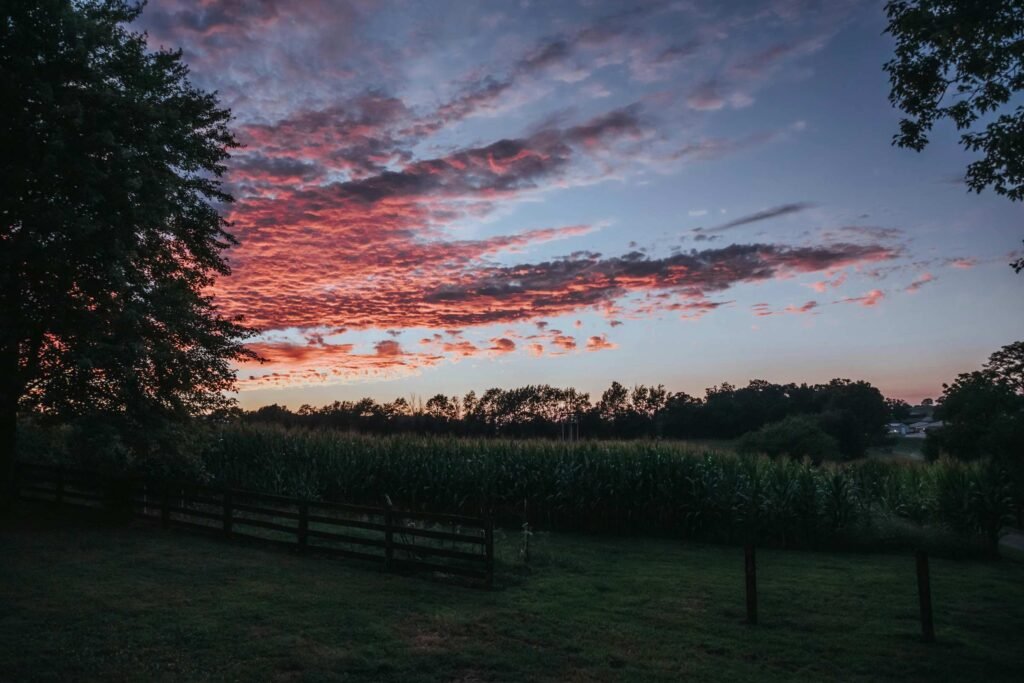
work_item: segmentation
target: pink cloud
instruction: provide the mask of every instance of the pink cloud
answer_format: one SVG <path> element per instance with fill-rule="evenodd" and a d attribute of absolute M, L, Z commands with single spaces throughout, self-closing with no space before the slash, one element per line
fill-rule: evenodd
<path fill-rule="evenodd" d="M 617 348 L 617 345 L 608 341 L 606 335 L 602 335 L 598 336 L 593 336 L 589 337 L 586 346 L 587 351 L 597 351 Z"/>
<path fill-rule="evenodd" d="M 905 291 L 909 293 L 916 293 L 924 285 L 937 279 L 930 272 L 925 272 L 924 274 L 915 280 L 909 285 L 907 286 Z"/>
<path fill-rule="evenodd" d="M 885 296 L 883 291 L 878 289 L 872 289 L 863 296 L 843 299 L 834 303 L 855 303 L 867 307 L 872 307 L 878 304 Z"/>
<path fill-rule="evenodd" d="M 509 353 L 515 350 L 516 346 L 515 342 L 507 338 L 494 338 L 490 340 L 492 345 L 489 350 L 497 354 L 504 354 Z"/>

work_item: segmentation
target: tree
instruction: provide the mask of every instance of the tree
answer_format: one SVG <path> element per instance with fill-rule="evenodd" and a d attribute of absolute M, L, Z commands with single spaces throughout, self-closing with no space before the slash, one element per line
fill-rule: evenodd
<path fill-rule="evenodd" d="M 603 421 L 613 425 L 616 420 L 620 420 L 626 416 L 630 409 L 629 402 L 629 390 L 625 387 L 616 381 L 613 381 L 610 387 L 602 393 L 602 395 L 595 407 Z"/>
<path fill-rule="evenodd" d="M 891 421 L 898 421 L 903 420 L 909 417 L 911 413 L 911 407 L 907 402 L 900 399 L 892 398 L 886 398 L 885 402 L 888 413 L 888 419 Z"/>
<path fill-rule="evenodd" d="M 1005 346 L 990 355 L 988 362 L 984 365 L 984 371 L 993 381 L 1005 383 L 1019 395 L 1024 395 L 1024 341 L 1018 341 Z"/>
<path fill-rule="evenodd" d="M 925 455 L 933 459 L 944 452 L 958 459 L 969 460 L 990 456 L 1006 461 L 1015 461 L 1018 466 L 1024 463 L 1021 446 L 1024 434 L 1024 342 L 1015 342 L 993 353 L 982 370 L 959 374 L 951 384 L 944 384 L 936 417 L 944 422 L 943 428 L 929 433 L 925 446 Z"/>
<path fill-rule="evenodd" d="M 457 399 L 449 399 L 445 394 L 437 394 L 429 399 L 425 405 L 426 414 L 435 419 L 445 423 L 452 422 L 458 419 L 458 406 Z"/>
<path fill-rule="evenodd" d="M 1024 436 L 1024 401 L 1007 383 L 996 381 L 985 372 L 976 371 L 958 375 L 952 384 L 945 385 L 936 416 L 945 423 L 940 429 L 928 432 L 924 451 L 931 460 L 944 452 L 957 459 L 970 460 L 991 456 L 1001 459 L 1019 457 L 1021 440 Z"/>
<path fill-rule="evenodd" d="M 815 463 L 819 463 L 823 460 L 837 458 L 840 451 L 839 442 L 822 429 L 816 417 L 811 415 L 792 415 L 780 421 L 767 424 L 755 431 L 749 432 L 741 437 L 737 443 L 738 452 L 749 454 L 763 453 L 771 457 L 786 456 L 795 459 L 809 458 Z"/>
<path fill-rule="evenodd" d="M 178 419 L 224 407 L 235 379 L 231 361 L 255 356 L 241 344 L 252 331 L 218 313 L 208 292 L 216 277 L 229 273 L 223 251 L 235 243 L 217 209 L 232 199 L 220 186 L 228 150 L 237 145 L 228 128 L 230 113 L 219 106 L 215 95 L 194 88 L 179 51 L 149 51 L 144 36 L 125 28 L 142 10 L 122 0 L 44 0 L 5 3 L 0 28 L 0 363 L 0 478 L 11 481 L 19 408 L 64 416 L 104 416 L 134 448 L 150 451 L 173 447 L 172 439 L 157 445 L 149 438 Z"/>
<path fill-rule="evenodd" d="M 937 121 L 949 118 L 960 132 L 960 144 L 969 151 L 981 153 L 982 157 L 967 166 L 966 186 L 977 193 L 989 187 L 1015 201 L 1024 198 L 1024 106 L 1009 110 L 1005 105 L 1024 88 L 1024 4 L 1019 0 L 890 0 L 885 7 L 890 22 L 886 30 L 896 39 L 896 56 L 885 64 L 892 88 L 888 99 L 906 114 L 892 143 L 921 152 L 928 143 L 928 134 Z M 1009 264 L 1018 272 L 1024 269 L 1024 257 Z"/>
<path fill-rule="evenodd" d="M 844 379 L 833 379 L 828 384 L 816 386 L 822 403 L 820 422 L 821 428 L 839 442 L 840 451 L 845 458 L 850 459 L 863 456 L 868 446 L 880 444 L 885 440 L 889 409 L 880 391 L 867 382 Z"/>

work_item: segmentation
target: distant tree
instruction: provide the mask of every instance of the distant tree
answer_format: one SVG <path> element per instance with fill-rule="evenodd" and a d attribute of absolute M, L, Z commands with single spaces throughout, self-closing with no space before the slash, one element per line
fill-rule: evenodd
<path fill-rule="evenodd" d="M 898 421 L 903 420 L 909 417 L 911 413 L 911 407 L 907 402 L 900 399 L 890 398 L 886 398 L 885 401 L 888 413 L 888 419 L 891 421 Z"/>
<path fill-rule="evenodd" d="M 670 437 L 681 438 L 693 437 L 700 435 L 701 417 L 703 404 L 700 399 L 689 395 L 684 392 L 677 392 L 668 396 L 664 407 L 656 417 L 660 433 Z"/>
<path fill-rule="evenodd" d="M 745 434 L 737 443 L 738 452 L 750 454 L 761 453 L 774 457 L 787 456 L 796 459 L 808 458 L 817 464 L 826 459 L 834 459 L 839 456 L 840 448 L 838 441 L 823 430 L 817 417 L 810 415 L 792 415 L 780 421 L 767 424 L 755 431 Z"/>
<path fill-rule="evenodd" d="M 937 121 L 949 118 L 961 133 L 960 142 L 965 149 L 983 155 L 968 165 L 965 179 L 969 189 L 979 193 L 987 186 L 1015 201 L 1024 198 L 1024 106 L 1006 107 L 1016 93 L 1024 89 L 1024 3 L 1019 0 L 891 0 L 885 5 L 889 21 L 887 30 L 896 40 L 895 57 L 884 65 L 891 79 L 890 101 L 908 115 L 900 123 L 900 132 L 893 137 L 895 145 L 920 151 L 929 143 L 928 135 Z M 1024 267 L 1024 257 L 1010 264 L 1019 273 Z"/>
<path fill-rule="evenodd" d="M 246 421 L 275 423 L 288 427 L 296 426 L 299 422 L 299 416 L 292 412 L 286 407 L 275 404 L 263 406 L 246 415 Z"/>
<path fill-rule="evenodd" d="M 844 379 L 833 379 L 828 384 L 816 386 L 821 402 L 821 411 L 819 423 L 824 430 L 838 441 L 840 450 L 845 458 L 854 458 L 863 456 L 867 448 L 884 442 L 886 435 L 885 427 L 888 416 L 888 408 L 880 391 L 867 382 Z"/>
<path fill-rule="evenodd" d="M 425 405 L 426 414 L 435 419 L 446 423 L 458 419 L 458 403 L 454 401 L 443 394 L 438 394 L 428 399 Z"/>
<path fill-rule="evenodd" d="M 41 0 L 4 3 L 0 20 L 0 270 L 0 480 L 10 482 L 17 437 L 17 409 L 35 409 L 51 415 L 101 416 L 111 423 L 134 450 L 175 449 L 175 439 L 152 440 L 176 419 L 223 408 L 229 401 L 224 392 L 235 385 L 231 361 L 252 356 L 241 343 L 250 331 L 218 314 L 207 292 L 215 277 L 229 272 L 222 252 L 234 242 L 217 207 L 231 200 L 219 183 L 228 150 L 237 144 L 228 129 L 230 113 L 219 106 L 215 95 L 198 90 L 190 82 L 179 51 L 149 51 L 145 36 L 125 28 L 142 10 L 122 0 Z"/>
<path fill-rule="evenodd" d="M 930 398 L 926 398 L 921 401 L 921 405 L 924 406 L 930 407 L 934 405 L 934 400 Z"/>

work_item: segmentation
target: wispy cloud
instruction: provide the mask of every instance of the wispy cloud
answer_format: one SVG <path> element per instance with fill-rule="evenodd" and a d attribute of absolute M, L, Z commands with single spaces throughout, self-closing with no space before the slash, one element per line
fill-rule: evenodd
<path fill-rule="evenodd" d="M 858 297 L 845 298 L 835 302 L 836 303 L 849 303 L 858 304 L 865 307 L 875 307 L 885 296 L 884 291 L 877 289 L 873 289 L 863 295 Z"/>
<path fill-rule="evenodd" d="M 798 203 L 785 204 L 744 216 L 710 228 L 697 228 L 693 232 L 704 233 L 720 233 L 738 227 L 768 220 L 779 217 L 802 212 L 815 207 L 813 203 L 802 202 Z"/>

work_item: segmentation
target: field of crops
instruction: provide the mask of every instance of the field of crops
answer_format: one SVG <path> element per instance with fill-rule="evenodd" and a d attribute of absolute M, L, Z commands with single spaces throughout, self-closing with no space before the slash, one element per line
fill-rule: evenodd
<path fill-rule="evenodd" d="M 195 439 L 194 475 L 217 485 L 288 495 L 378 505 L 387 496 L 397 508 L 495 515 L 498 524 L 517 529 L 526 520 L 532 527 L 558 530 L 645 533 L 723 542 L 756 541 L 786 547 L 915 545 L 929 540 L 994 547 L 1000 527 L 1019 518 L 1022 502 L 1021 479 L 990 463 L 866 461 L 818 466 L 803 462 L 738 455 L 705 445 L 670 441 L 584 441 L 571 444 L 559 441 L 480 439 L 403 436 L 383 437 L 258 425 L 227 424 Z"/>
<path fill-rule="evenodd" d="M 719 541 L 740 541 L 749 537 L 784 546 L 810 546 L 839 542 L 895 540 L 927 529 L 991 543 L 1001 526 L 1015 517 L 1021 500 L 1010 476 L 1000 468 L 984 462 L 965 464 L 944 461 L 933 464 L 866 461 L 852 464 L 816 467 L 806 463 L 736 455 L 678 442 L 624 442 L 586 441 L 573 444 L 538 440 L 489 440 L 401 437 L 372 437 L 261 426 L 231 425 L 220 429 L 202 452 L 202 464 L 213 481 L 243 488 L 319 498 L 376 504 L 386 495 L 398 506 L 467 513 L 494 512 L 502 524 L 521 524 L 525 518 L 534 526 L 555 529 L 663 533 Z"/>

